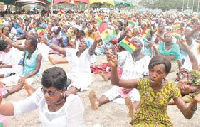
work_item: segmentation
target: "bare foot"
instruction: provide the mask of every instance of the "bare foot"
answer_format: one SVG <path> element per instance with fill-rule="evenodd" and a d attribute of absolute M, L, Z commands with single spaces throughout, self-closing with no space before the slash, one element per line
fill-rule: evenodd
<path fill-rule="evenodd" d="M 51 56 L 48 57 L 50 62 L 54 65 L 56 64 L 56 63 L 53 57 Z"/>
<path fill-rule="evenodd" d="M 27 92 L 29 97 L 31 94 L 32 96 L 33 91 L 30 85 L 26 82 L 24 84 L 24 88 Z"/>
<path fill-rule="evenodd" d="M 98 108 L 98 103 L 95 91 L 91 90 L 93 91 L 90 91 L 88 96 L 91 104 L 91 106 L 93 110 L 97 110 Z"/>
<path fill-rule="evenodd" d="M 129 99 L 131 98 L 126 97 L 125 100 L 125 104 L 127 105 L 129 112 L 129 116 L 131 116 L 132 118 L 134 111 L 135 113 L 135 110 L 133 104 L 133 102 Z"/>

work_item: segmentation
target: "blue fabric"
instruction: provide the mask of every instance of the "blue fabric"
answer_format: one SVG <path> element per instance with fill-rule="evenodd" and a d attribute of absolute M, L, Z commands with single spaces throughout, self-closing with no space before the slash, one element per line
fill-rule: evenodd
<path fill-rule="evenodd" d="M 149 45 L 148 40 L 145 38 L 143 38 L 144 46 L 144 54 L 147 56 L 151 56 L 151 54 L 150 47 L 145 47 Z M 153 36 L 151 39 L 152 43 L 154 40 Z M 154 54 L 155 54 L 155 53 L 154 52 Z"/>
<path fill-rule="evenodd" d="M 172 60 L 175 61 L 180 60 L 180 48 L 178 44 L 176 43 L 175 43 L 171 46 L 170 50 L 166 50 L 165 47 L 165 42 L 161 42 L 158 49 L 159 53 L 163 55 L 164 56 L 174 56 L 176 57 Z"/>
<path fill-rule="evenodd" d="M 24 59 L 24 66 L 23 70 L 22 75 L 24 75 L 24 76 L 29 74 L 32 73 L 33 73 L 33 72 L 36 68 L 37 62 L 37 58 L 38 54 L 37 49 L 36 52 L 35 50 L 33 54 L 32 54 L 30 59 L 27 58 L 29 54 L 28 50 L 27 52 L 26 50 L 25 52 L 24 56 L 25 54 Z"/>
<path fill-rule="evenodd" d="M 24 33 L 21 26 L 20 26 L 16 23 L 14 23 L 14 27 L 17 31 L 17 35 L 16 36 L 18 37 Z"/>
<path fill-rule="evenodd" d="M 22 29 L 23 28 L 19 26 L 17 29 L 17 35 L 16 36 L 18 37 L 24 33 Z"/>

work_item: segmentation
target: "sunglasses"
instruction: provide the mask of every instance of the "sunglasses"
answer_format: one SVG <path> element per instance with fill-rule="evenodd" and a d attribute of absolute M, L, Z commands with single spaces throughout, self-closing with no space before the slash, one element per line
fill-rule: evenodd
<path fill-rule="evenodd" d="M 58 92 L 60 91 L 54 91 L 56 92 L 50 91 L 46 91 L 42 86 L 41 90 L 44 94 L 44 96 L 47 92 L 49 96 L 53 96 L 54 95 Z"/>

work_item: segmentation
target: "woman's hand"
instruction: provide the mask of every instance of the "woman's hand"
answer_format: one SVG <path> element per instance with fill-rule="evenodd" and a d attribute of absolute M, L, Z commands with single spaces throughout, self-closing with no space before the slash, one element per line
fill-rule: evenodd
<path fill-rule="evenodd" d="M 182 39 L 180 39 L 180 41 L 179 39 L 177 43 L 181 44 L 181 45 L 184 49 L 188 49 L 189 47 L 186 41 Z"/>
<path fill-rule="evenodd" d="M 0 91 L 0 105 L 1 105 L 3 94 L 2 96 L 2 91 Z"/>
<path fill-rule="evenodd" d="M 117 56 L 113 55 L 109 55 L 111 56 L 107 56 L 108 66 L 115 68 L 118 66 Z"/>
<path fill-rule="evenodd" d="M 0 36 L 2 36 L 2 33 L 3 35 L 1 28 L 0 30 Z"/>
<path fill-rule="evenodd" d="M 96 31 L 97 32 L 92 33 L 94 34 L 95 41 L 100 41 L 101 39 L 100 33 Z"/>
<path fill-rule="evenodd" d="M 188 94 L 192 92 L 191 86 L 189 85 L 180 85 L 179 87 L 182 94 Z"/>
<path fill-rule="evenodd" d="M 200 102 L 200 93 L 198 94 L 194 97 L 194 99 L 195 101 Z"/>

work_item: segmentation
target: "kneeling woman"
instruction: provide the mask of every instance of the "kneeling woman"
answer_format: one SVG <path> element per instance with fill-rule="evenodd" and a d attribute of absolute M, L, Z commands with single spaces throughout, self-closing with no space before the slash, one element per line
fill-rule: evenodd
<path fill-rule="evenodd" d="M 44 71 L 41 81 L 42 87 L 40 87 L 30 96 L 24 100 L 17 102 L 0 105 L 0 114 L 8 116 L 18 115 L 24 113 L 29 112 L 35 109 L 39 108 L 39 117 L 42 125 L 40 126 L 47 127 L 51 127 L 55 126 L 64 127 L 78 127 L 82 124 L 83 120 L 83 108 L 81 100 L 79 96 L 78 95 L 74 95 L 72 94 L 66 97 L 64 93 L 66 90 L 68 86 L 67 81 L 67 77 L 65 71 L 61 68 L 57 67 L 53 67 L 48 69 Z"/>

